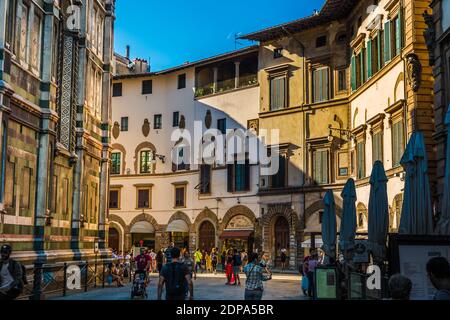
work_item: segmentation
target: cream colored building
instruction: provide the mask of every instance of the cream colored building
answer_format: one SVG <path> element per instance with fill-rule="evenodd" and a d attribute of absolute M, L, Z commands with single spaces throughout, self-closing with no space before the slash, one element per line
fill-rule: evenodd
<path fill-rule="evenodd" d="M 171 156 L 173 152 L 181 157 L 175 143 L 170 139 L 173 131 L 183 127 L 193 134 L 195 121 L 200 121 L 203 132 L 208 128 L 244 129 L 258 117 L 259 105 L 259 87 L 256 80 L 257 66 L 257 47 L 245 49 L 154 73 L 131 72 L 115 76 L 113 85 L 112 172 L 111 170 L 109 229 L 110 246 L 119 250 L 128 250 L 142 240 L 145 246 L 157 249 L 166 247 L 171 240 L 181 247 L 208 249 L 215 247 L 235 247 L 252 250 L 259 247 L 257 220 L 261 212 L 257 197 L 259 178 L 258 166 L 250 165 L 240 168 L 247 173 L 243 180 L 237 181 L 242 174 L 225 166 L 173 165 Z M 126 63 L 133 70 L 133 65 L 120 56 L 121 70 Z M 189 154 L 185 148 L 182 156 L 188 158 Z M 230 172 L 234 173 L 230 183 L 228 176 Z"/>

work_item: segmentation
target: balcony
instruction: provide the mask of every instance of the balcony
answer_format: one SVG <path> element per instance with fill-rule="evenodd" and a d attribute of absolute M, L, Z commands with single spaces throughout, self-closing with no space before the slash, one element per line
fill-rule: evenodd
<path fill-rule="evenodd" d="M 243 88 L 258 85 L 257 73 L 258 67 L 257 53 L 252 53 L 245 56 L 210 64 L 199 68 L 196 71 L 196 83 L 195 98 L 201 98 L 209 95 L 221 93 Z"/>

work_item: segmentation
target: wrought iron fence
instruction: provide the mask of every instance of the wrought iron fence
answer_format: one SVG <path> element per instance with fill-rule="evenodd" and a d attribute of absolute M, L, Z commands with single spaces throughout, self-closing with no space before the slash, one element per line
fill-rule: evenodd
<path fill-rule="evenodd" d="M 103 259 L 99 261 L 82 261 L 37 265 L 26 266 L 26 276 L 27 282 L 24 286 L 24 289 L 19 299 L 23 300 L 28 299 L 33 299 L 38 300 L 50 297 L 65 296 L 76 293 L 85 292 L 91 289 L 102 288 L 113 284 L 108 278 L 110 265 L 119 263 L 119 260 L 107 259 Z M 68 279 L 71 274 L 67 270 L 72 266 L 77 266 L 80 272 L 77 281 L 80 286 L 73 289 L 68 287 Z M 132 276 L 132 268 L 125 265 L 123 270 L 127 269 L 129 275 L 124 277 L 124 281 L 131 282 Z"/>

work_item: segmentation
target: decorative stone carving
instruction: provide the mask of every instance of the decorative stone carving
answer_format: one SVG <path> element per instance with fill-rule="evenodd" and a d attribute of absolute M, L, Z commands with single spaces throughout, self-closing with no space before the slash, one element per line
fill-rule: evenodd
<path fill-rule="evenodd" d="M 212 122 L 212 115 L 210 110 L 207 110 L 205 118 L 205 125 L 207 129 L 210 129 Z"/>
<path fill-rule="evenodd" d="M 148 137 L 148 136 L 150 132 L 150 124 L 148 119 L 145 119 L 142 127 L 142 132 L 144 136 L 144 137 Z"/>
<path fill-rule="evenodd" d="M 184 115 L 182 115 L 180 116 L 179 127 L 181 129 L 185 129 L 186 125 L 186 121 Z"/>
<path fill-rule="evenodd" d="M 408 81 L 410 86 L 414 92 L 418 92 L 419 88 L 420 89 L 422 77 L 422 66 L 418 56 L 414 53 L 409 53 L 406 57 L 407 67 L 407 71 Z"/>
<path fill-rule="evenodd" d="M 424 31 L 424 35 L 426 44 L 429 52 L 429 60 L 430 66 L 433 66 L 435 62 L 435 57 L 434 52 L 436 36 L 435 26 L 433 20 L 433 16 L 431 15 L 426 11 L 423 14 L 424 20 L 428 28 Z"/>
<path fill-rule="evenodd" d="M 254 226 L 252 222 L 250 219 L 242 215 L 238 215 L 234 217 L 230 220 L 230 221 L 226 227 L 226 229 L 232 229 L 230 230 L 237 229 L 254 229 Z"/>
<path fill-rule="evenodd" d="M 112 133 L 114 138 L 117 139 L 119 137 L 120 133 L 120 126 L 118 122 L 115 122 L 113 126 L 113 128 Z"/>
<path fill-rule="evenodd" d="M 248 129 L 252 131 L 257 135 L 259 134 L 259 119 L 251 119 L 253 120 L 248 120 L 248 124 L 247 125 Z"/>

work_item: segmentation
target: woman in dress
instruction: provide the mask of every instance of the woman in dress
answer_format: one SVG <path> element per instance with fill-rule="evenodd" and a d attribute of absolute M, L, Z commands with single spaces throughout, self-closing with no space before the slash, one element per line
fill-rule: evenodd
<path fill-rule="evenodd" d="M 227 281 L 226 285 L 233 285 L 235 282 L 233 268 L 233 252 L 232 250 L 228 250 L 226 258 L 226 266 L 225 270 L 226 270 Z"/>

